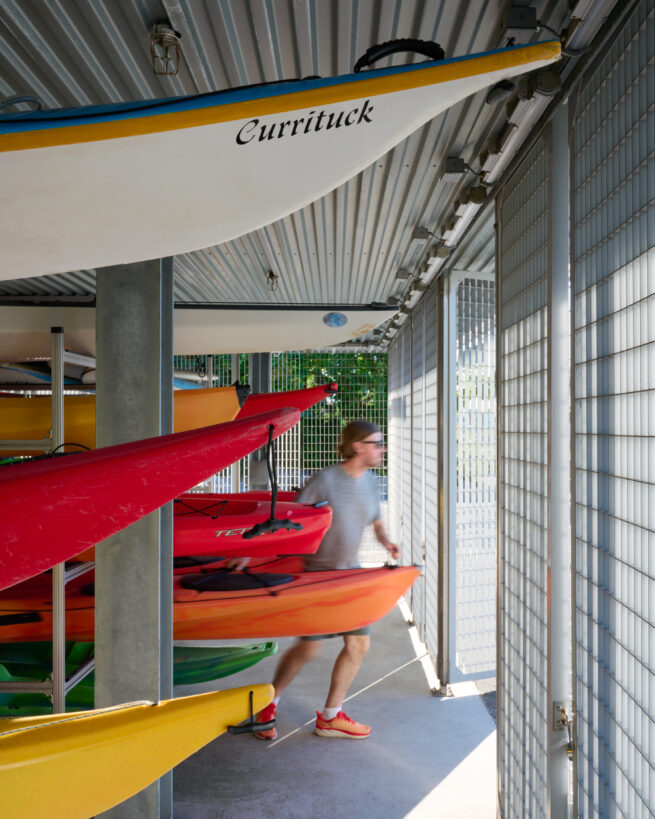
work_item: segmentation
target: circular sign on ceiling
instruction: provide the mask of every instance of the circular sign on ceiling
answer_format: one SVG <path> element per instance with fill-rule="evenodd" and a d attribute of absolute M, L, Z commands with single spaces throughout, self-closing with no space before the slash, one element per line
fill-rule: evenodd
<path fill-rule="evenodd" d="M 338 312 L 328 312 L 323 317 L 323 323 L 330 327 L 338 328 L 343 326 L 348 322 L 347 316 L 342 313 Z"/>

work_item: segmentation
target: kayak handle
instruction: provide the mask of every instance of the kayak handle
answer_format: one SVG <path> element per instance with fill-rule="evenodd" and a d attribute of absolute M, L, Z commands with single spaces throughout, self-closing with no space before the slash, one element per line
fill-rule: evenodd
<path fill-rule="evenodd" d="M 302 524 L 286 519 L 269 518 L 264 521 L 257 524 L 247 531 L 242 534 L 243 539 L 251 539 L 257 536 L 269 533 L 274 533 L 280 530 L 302 530 Z"/>
<path fill-rule="evenodd" d="M 421 54 L 435 61 L 444 59 L 445 53 L 438 43 L 410 38 L 401 38 L 372 46 L 357 61 L 354 67 L 354 72 L 358 73 L 364 68 L 385 57 L 398 52 L 413 52 Z"/>

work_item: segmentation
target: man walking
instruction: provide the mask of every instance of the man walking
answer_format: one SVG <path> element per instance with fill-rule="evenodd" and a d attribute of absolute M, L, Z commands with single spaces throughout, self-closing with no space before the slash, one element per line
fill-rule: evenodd
<path fill-rule="evenodd" d="M 298 502 L 313 503 L 327 500 L 333 511 L 332 523 L 315 554 L 305 556 L 306 569 L 312 571 L 358 568 L 358 550 L 365 528 L 372 524 L 377 539 L 395 559 L 401 550 L 387 536 L 381 517 L 375 476 L 369 471 L 381 465 L 385 446 L 380 428 L 364 419 L 350 422 L 343 430 L 339 451 L 344 460 L 320 471 L 311 478 L 297 496 Z M 273 681 L 275 697 L 272 703 L 257 716 L 259 723 L 274 720 L 281 694 L 305 665 L 319 654 L 322 639 L 340 636 L 345 644 L 335 662 L 325 706 L 318 712 L 314 733 L 320 736 L 360 739 L 370 736 L 371 728 L 354 721 L 341 710 L 348 689 L 355 677 L 370 646 L 370 626 L 350 632 L 301 638 L 280 658 Z M 278 732 L 272 728 L 255 734 L 261 739 L 274 740 Z"/>

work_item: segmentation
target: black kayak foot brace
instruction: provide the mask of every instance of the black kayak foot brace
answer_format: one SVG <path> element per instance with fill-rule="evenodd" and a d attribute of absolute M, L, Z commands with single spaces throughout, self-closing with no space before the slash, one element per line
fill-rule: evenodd
<path fill-rule="evenodd" d="M 276 723 L 275 719 L 267 722 L 256 722 L 254 718 L 253 701 L 254 692 L 250 689 L 249 694 L 249 703 L 250 715 L 247 723 L 235 726 L 228 726 L 228 732 L 231 734 L 252 734 L 268 730 L 275 727 Z"/>

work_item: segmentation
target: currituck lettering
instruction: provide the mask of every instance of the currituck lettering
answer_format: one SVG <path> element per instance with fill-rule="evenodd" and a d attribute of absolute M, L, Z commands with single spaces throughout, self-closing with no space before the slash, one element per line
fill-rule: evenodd
<path fill-rule="evenodd" d="M 367 98 L 361 108 L 357 107 L 348 111 L 332 112 L 328 114 L 322 110 L 317 113 L 312 109 L 307 116 L 302 118 L 260 125 L 260 120 L 256 118 L 249 121 L 242 126 L 236 137 L 237 144 L 245 145 L 254 141 L 261 142 L 295 136 L 299 134 L 306 134 L 366 123 L 372 123 L 371 115 L 374 109 Z"/>

